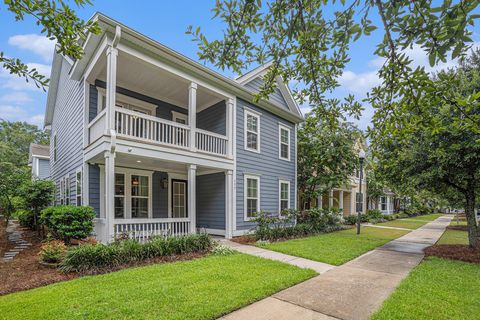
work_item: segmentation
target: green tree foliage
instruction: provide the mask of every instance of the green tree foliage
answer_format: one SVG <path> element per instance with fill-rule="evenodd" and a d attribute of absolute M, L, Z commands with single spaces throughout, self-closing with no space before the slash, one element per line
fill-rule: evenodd
<path fill-rule="evenodd" d="M 29 147 L 31 143 L 45 144 L 49 144 L 49 136 L 47 132 L 39 130 L 37 126 L 29 124 L 25 122 L 11 122 L 0 119 L 0 162 L 9 162 L 18 166 L 27 165 L 28 161 Z"/>
<path fill-rule="evenodd" d="M 30 178 L 28 167 L 19 167 L 11 163 L 7 162 L 0 162 L 0 211 L 3 215 L 7 224 L 13 213 L 15 209 L 14 202 L 14 198 L 19 195 L 19 186 Z"/>
<path fill-rule="evenodd" d="M 97 34 L 100 30 L 97 24 L 91 21 L 87 22 L 77 17 L 75 13 L 67 3 L 67 1 L 61 0 L 5 0 L 4 3 L 7 10 L 13 13 L 16 21 L 24 20 L 26 16 L 32 17 L 36 22 L 36 24 L 42 27 L 41 32 L 45 34 L 50 40 L 56 40 L 57 44 L 56 50 L 59 53 L 69 56 L 74 59 L 80 59 L 83 55 L 82 43 L 86 38 L 87 33 L 90 32 Z M 42 75 L 34 68 L 30 68 L 19 59 L 5 56 L 4 52 L 0 52 L 0 62 L 6 70 L 13 74 L 23 77 L 28 81 L 32 81 L 39 88 L 46 90 L 49 79 Z M 91 0 L 74 0 L 75 5 L 78 7 L 91 4 Z"/>
<path fill-rule="evenodd" d="M 338 187 L 346 183 L 354 171 L 358 162 L 358 156 L 355 150 L 355 143 L 361 139 L 361 134 L 355 126 L 347 122 L 343 122 L 334 127 L 325 122 L 319 112 L 314 111 L 307 115 L 306 120 L 299 128 L 297 135 L 298 152 L 297 161 L 298 167 L 297 171 L 300 200 L 300 207 L 303 209 L 308 208 L 310 201 L 314 200 L 318 195 L 331 188 Z"/>
<path fill-rule="evenodd" d="M 480 233 L 475 217 L 476 195 L 478 194 L 480 177 L 480 132 L 474 131 L 466 119 L 479 119 L 480 113 L 480 107 L 472 105 L 462 108 L 458 108 L 457 102 L 466 98 L 478 91 L 480 84 L 480 49 L 473 52 L 471 57 L 463 60 L 459 68 L 441 72 L 431 81 L 447 95 L 458 97 L 454 100 L 440 100 L 430 95 L 422 97 L 422 104 L 417 109 L 403 108 L 396 108 L 397 117 L 402 120 L 401 125 L 395 126 L 387 126 L 388 130 L 372 130 L 372 147 L 376 149 L 382 173 L 391 183 L 401 185 L 408 185 L 416 190 L 427 190 L 442 196 L 448 200 L 457 198 L 452 193 L 462 196 L 469 227 L 469 242 L 472 247 L 477 244 Z"/>
<path fill-rule="evenodd" d="M 473 42 L 471 36 L 475 20 L 480 17 L 475 11 L 479 4 L 478 0 L 453 1 L 447 0 L 438 2 L 433 0 L 421 1 L 402 0 L 392 1 L 370 0 L 353 0 L 347 4 L 345 0 L 275 0 L 271 1 L 251 0 L 218 0 L 213 10 L 214 17 L 224 22 L 223 39 L 209 40 L 199 27 L 189 27 L 187 31 L 198 44 L 200 59 L 210 63 L 221 69 L 229 68 L 239 74 L 251 64 L 261 64 L 272 60 L 272 66 L 264 77 L 265 83 L 256 99 L 267 98 L 274 90 L 276 77 L 280 75 L 287 83 L 293 81 L 303 83 L 293 93 L 299 103 L 307 102 L 333 124 L 346 115 L 359 116 L 362 107 L 351 95 L 342 101 L 328 98 L 324 95 L 339 85 L 337 79 L 342 73 L 349 59 L 349 49 L 353 42 L 366 38 L 373 32 L 381 32 L 383 37 L 374 53 L 385 61 L 379 73 L 383 84 L 374 89 L 366 100 L 377 109 L 376 119 L 377 130 L 389 130 L 396 122 L 396 108 L 407 108 L 411 110 L 421 106 L 421 97 L 427 94 L 442 99 L 447 98 L 435 87 L 422 67 L 414 68 L 404 50 L 415 45 L 421 47 L 428 56 L 432 66 L 450 57 L 455 58 L 464 54 Z M 474 96 L 464 104 L 478 104 L 478 97 Z M 472 122 L 471 127 L 479 129 L 478 123 Z M 376 26 L 372 21 L 381 21 Z M 464 108 L 459 100 L 459 109 Z"/>
<path fill-rule="evenodd" d="M 55 187 L 54 183 L 49 180 L 30 180 L 21 187 L 20 193 L 24 201 L 25 208 L 32 212 L 33 216 L 33 225 L 34 229 L 38 229 L 40 212 L 48 206 L 52 204 Z"/>

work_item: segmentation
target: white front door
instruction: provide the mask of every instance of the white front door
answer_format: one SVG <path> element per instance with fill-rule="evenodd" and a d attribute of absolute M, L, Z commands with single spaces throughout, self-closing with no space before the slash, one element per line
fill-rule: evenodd
<path fill-rule="evenodd" d="M 187 204 L 187 181 L 181 180 L 172 179 L 171 183 L 172 205 L 172 218 L 184 218 L 188 217 Z"/>

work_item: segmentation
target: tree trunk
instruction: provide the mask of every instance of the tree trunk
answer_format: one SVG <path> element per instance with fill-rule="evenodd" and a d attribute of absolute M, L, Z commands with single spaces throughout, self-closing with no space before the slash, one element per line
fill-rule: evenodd
<path fill-rule="evenodd" d="M 468 229 L 468 235 L 469 243 L 470 247 L 476 247 L 478 243 L 480 234 L 479 233 L 479 229 L 477 225 L 475 214 L 475 183 L 468 183 L 467 191 L 465 192 L 466 202 L 465 212 L 467 221 Z"/>

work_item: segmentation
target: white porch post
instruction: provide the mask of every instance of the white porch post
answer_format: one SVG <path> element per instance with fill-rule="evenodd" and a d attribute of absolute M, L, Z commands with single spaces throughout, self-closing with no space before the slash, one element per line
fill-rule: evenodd
<path fill-rule="evenodd" d="M 190 150 L 194 152 L 196 151 L 196 108 L 196 100 L 197 88 L 197 84 L 193 82 L 191 82 L 189 86 L 188 107 L 188 120 L 190 128 Z"/>
<path fill-rule="evenodd" d="M 225 230 L 225 238 L 231 239 L 233 235 L 233 219 L 236 219 L 233 215 L 233 171 L 228 169 L 225 173 L 225 186 L 226 190 L 225 194 L 226 198 L 225 212 L 226 216 L 225 223 L 226 221 Z"/>
<path fill-rule="evenodd" d="M 107 243 L 113 241 L 114 231 L 114 194 L 115 172 L 115 152 L 106 151 L 104 154 L 105 162 L 105 222 L 105 242 Z"/>
<path fill-rule="evenodd" d="M 106 134 L 110 136 L 110 130 L 115 130 L 115 116 L 116 94 L 116 82 L 117 66 L 117 62 L 118 50 L 110 45 L 106 50 L 107 60 L 107 64 L 106 87 L 106 109 L 107 107 L 106 116 Z"/>
<path fill-rule="evenodd" d="M 329 209 L 333 208 L 333 202 L 334 198 L 333 194 L 333 190 L 330 190 L 329 193 Z"/>
<path fill-rule="evenodd" d="M 339 192 L 339 209 L 341 209 L 341 212 L 344 212 L 344 207 L 343 209 L 344 203 L 343 199 L 344 193 L 343 189 L 342 191 L 341 189 Z"/>
<path fill-rule="evenodd" d="M 191 229 L 191 233 L 196 233 L 196 172 L 197 166 L 193 164 L 189 164 L 191 165 L 188 165 L 188 193 L 187 191 L 188 197 L 188 213 L 190 217 Z"/>
<path fill-rule="evenodd" d="M 322 208 L 323 206 L 323 194 L 321 194 L 323 193 L 319 194 L 317 198 L 318 208 Z"/>
<path fill-rule="evenodd" d="M 386 208 L 387 214 L 390 214 L 391 213 L 390 206 L 390 196 L 386 196 Z"/>
<path fill-rule="evenodd" d="M 227 148 L 227 156 L 229 159 L 233 159 L 233 124 L 234 120 L 233 107 L 234 104 L 233 99 L 228 99 L 226 105 L 227 110 L 226 111 L 226 131 L 228 139 Z"/>

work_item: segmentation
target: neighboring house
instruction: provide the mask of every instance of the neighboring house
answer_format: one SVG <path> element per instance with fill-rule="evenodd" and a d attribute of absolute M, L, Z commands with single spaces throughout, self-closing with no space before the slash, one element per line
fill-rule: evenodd
<path fill-rule="evenodd" d="M 29 156 L 29 160 L 28 164 L 32 169 L 32 177 L 39 179 L 46 179 L 50 178 L 50 150 L 48 145 L 30 144 Z"/>
<path fill-rule="evenodd" d="M 269 99 L 254 103 L 253 98 L 260 86 L 269 65 L 262 66 L 234 80 L 221 75 L 102 14 L 96 13 L 93 18 L 103 30 L 99 35 L 89 35 L 83 45 L 85 56 L 80 60 L 74 61 L 59 54 L 54 55 L 45 119 L 45 125 L 50 128 L 51 175 L 57 186 L 57 204 L 90 205 L 96 210 L 95 234 L 100 241 L 109 242 L 115 234 L 124 233 L 137 238 L 144 238 L 154 234 L 183 234 L 196 232 L 200 229 L 229 238 L 249 231 L 255 224 L 250 221 L 255 212 L 262 210 L 276 214 L 287 208 L 294 208 L 296 204 L 296 128 L 303 118 L 287 87 L 280 79 L 276 79 L 278 88 Z"/>
<path fill-rule="evenodd" d="M 395 207 L 399 205 L 399 201 L 396 197 L 395 193 L 389 189 L 384 189 L 383 191 L 383 195 L 381 196 L 377 199 L 369 199 L 368 204 L 368 209 L 376 209 L 380 210 L 383 214 L 389 214 L 387 215 L 394 214 L 395 212 Z"/>
<path fill-rule="evenodd" d="M 363 208 L 362 213 L 365 213 L 367 198 L 366 189 L 367 185 L 365 171 L 362 177 L 362 189 L 360 194 L 360 173 L 358 169 L 355 174 L 351 176 L 348 183 L 339 188 L 335 188 L 319 196 L 317 200 L 317 206 L 324 208 L 332 208 L 341 210 L 343 216 L 355 215 L 361 207 Z"/>

